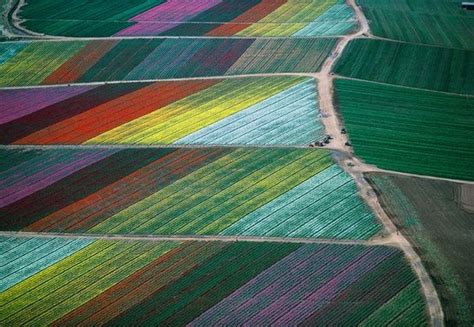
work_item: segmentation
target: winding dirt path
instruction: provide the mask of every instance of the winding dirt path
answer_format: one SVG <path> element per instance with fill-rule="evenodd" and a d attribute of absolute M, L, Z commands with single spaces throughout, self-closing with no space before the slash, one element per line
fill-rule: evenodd
<path fill-rule="evenodd" d="M 44 34 L 37 33 L 29 30 L 21 26 L 21 24 L 24 21 L 18 17 L 18 15 L 22 7 L 26 5 L 26 0 L 9 0 L 7 7 L 8 15 L 6 23 L 9 25 L 6 28 L 7 33 L 6 36 L 12 38 L 43 38 Z"/>
<path fill-rule="evenodd" d="M 386 234 L 372 240 L 375 244 L 398 246 L 404 253 L 416 274 L 421 284 L 423 293 L 426 300 L 432 326 L 444 326 L 444 315 L 438 295 L 430 277 L 422 263 L 421 259 L 406 238 L 401 234 L 383 209 L 374 190 L 364 177 L 365 172 L 377 170 L 376 168 L 363 164 L 354 155 L 352 149 L 344 144 L 348 141 L 347 135 L 341 133 L 341 123 L 334 105 L 334 94 L 332 68 L 350 41 L 361 36 L 371 37 L 367 20 L 360 8 L 356 5 L 355 0 L 346 0 L 347 4 L 355 11 L 360 27 L 358 31 L 339 40 L 333 52 L 323 65 L 319 77 L 318 89 L 320 110 L 323 116 L 322 120 L 328 134 L 334 138 L 331 143 L 331 148 L 340 151 L 340 154 L 335 156 L 340 165 L 355 181 L 362 197 L 368 204 L 385 227 Z M 347 165 L 350 160 L 351 164 Z"/>

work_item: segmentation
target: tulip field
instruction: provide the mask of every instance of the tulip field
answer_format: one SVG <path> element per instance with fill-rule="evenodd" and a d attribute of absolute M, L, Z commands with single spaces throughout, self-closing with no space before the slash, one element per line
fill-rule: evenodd
<path fill-rule="evenodd" d="M 0 326 L 274 326 L 278 327 L 315 326 L 472 326 L 472 222 L 474 209 L 474 56 L 472 12 L 451 0 L 139 0 L 112 1 L 84 0 L 0 0 L 0 291 Z"/>
<path fill-rule="evenodd" d="M 21 10 L 20 17 L 24 20 L 22 25 L 31 31 L 48 35 L 55 35 L 75 37 L 94 36 L 102 37 L 115 35 L 124 37 L 169 35 L 176 36 L 270 36 L 316 36 L 341 35 L 352 31 L 356 26 L 356 20 L 350 7 L 341 0 L 250 0 L 246 1 L 230 0 L 167 0 L 129 1 L 122 3 L 96 2 L 92 7 L 89 1 L 83 0 L 75 1 L 73 6 L 59 0 L 29 1 Z"/>
<path fill-rule="evenodd" d="M 159 242 L 53 238 L 0 238 L 0 246 L 4 255 L 0 285 L 0 324 L 5 325 L 24 323 L 31 325 L 107 325 L 114 326 L 135 324 L 148 325 L 196 326 L 237 324 L 264 325 L 274 324 L 291 325 L 320 323 L 375 325 L 390 323 L 395 326 L 402 326 L 408 323 L 422 325 L 428 323 L 423 313 L 424 303 L 415 277 L 399 250 L 384 246 L 370 247 L 351 245 L 342 245 L 228 242 Z"/>
<path fill-rule="evenodd" d="M 88 82 L 159 79 L 193 77 L 249 74 L 268 73 L 306 73 L 317 72 L 337 41 L 333 38 L 310 39 L 306 38 L 278 39 L 256 39 L 252 38 L 234 39 L 209 38 L 205 39 L 124 39 L 80 41 L 39 41 L 15 43 L 0 43 L 0 86 L 14 86 L 46 84 L 60 84 L 76 82 Z"/>
<path fill-rule="evenodd" d="M 5 167 L 1 175 L 0 200 L 1 230 L 45 231 L 54 232 L 81 232 L 107 234 L 183 234 L 268 236 L 283 237 L 310 237 L 348 239 L 367 239 L 380 231 L 380 226 L 371 212 L 358 195 L 354 181 L 332 161 L 329 151 L 289 149 L 192 149 L 165 148 L 151 149 L 55 150 L 1 152 L 3 156 L 7 156 L 15 160 L 14 166 Z"/>
<path fill-rule="evenodd" d="M 69 86 L 4 90 L 0 90 L 0 97 L 5 100 L 0 104 L 0 143 L 5 144 L 219 144 L 267 144 L 306 145 L 324 136 L 324 129 L 319 121 L 316 85 L 314 79 L 301 77 L 268 77 L 219 80 L 172 81 L 168 82 L 114 84 L 96 86 Z"/>

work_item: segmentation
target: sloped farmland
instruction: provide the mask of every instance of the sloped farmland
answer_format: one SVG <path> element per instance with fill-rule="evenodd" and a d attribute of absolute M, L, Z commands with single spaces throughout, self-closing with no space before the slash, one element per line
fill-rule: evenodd
<path fill-rule="evenodd" d="M 28 323 L 34 325 L 95 324 L 127 325 L 132 322 L 143 325 L 164 325 L 183 326 L 187 324 L 196 326 L 233 323 L 258 325 L 277 324 L 290 325 L 324 323 L 373 325 L 390 323 L 401 326 L 407 323 L 422 325 L 427 323 L 419 284 L 400 251 L 393 248 L 377 246 L 303 244 L 289 243 L 210 242 L 120 241 L 83 239 L 79 241 L 54 238 L 1 238 L 6 264 L 1 268 L 9 283 L 2 283 L 0 318 L 2 324 Z M 30 254 L 41 249 L 44 256 L 42 266 Z M 55 252 L 63 252 L 62 258 L 51 259 Z"/>
<path fill-rule="evenodd" d="M 316 82 L 310 77 L 280 77 L 198 80 L 145 83 L 122 83 L 103 85 L 69 86 L 4 90 L 0 90 L 0 97 L 4 100 L 0 105 L 0 143 L 11 144 L 177 144 L 291 145 L 306 145 L 324 136 L 324 129 L 319 120 Z"/>
<path fill-rule="evenodd" d="M 73 6 L 57 0 L 41 0 L 28 3 L 21 8 L 20 16 L 23 20 L 22 26 L 34 32 L 43 34 L 76 37 L 92 36 L 99 37 L 116 35 L 124 37 L 170 35 L 177 36 L 199 36 L 203 35 L 222 36 L 238 35 L 243 36 L 311 36 L 340 35 L 352 31 L 356 25 L 355 17 L 349 6 L 341 0 L 252 0 L 245 1 L 195 0 L 178 1 L 174 0 L 128 1 L 124 4 L 110 3 L 91 3 L 85 0 L 75 1 Z"/>
<path fill-rule="evenodd" d="M 50 84 L 61 84 L 77 82 L 93 82 L 131 80 L 135 81 L 157 79 L 268 73 L 308 73 L 317 72 L 336 42 L 335 38 L 310 39 L 306 38 L 280 39 L 256 39 L 252 38 L 236 39 L 209 38 L 205 39 L 125 39 L 78 41 L 37 41 L 21 43 L 24 47 L 12 50 L 11 43 L 0 43 L 0 57 L 6 57 L 0 63 L 0 86 L 12 86 Z"/>
<path fill-rule="evenodd" d="M 328 151 L 293 149 L 239 149 L 231 148 L 191 149 L 164 148 L 160 149 L 110 149 L 2 150 L 2 156 L 9 157 L 16 164 L 5 166 L 1 173 L 0 210 L 2 230 L 81 232 L 104 234 L 233 235 L 287 237 L 310 237 L 348 239 L 368 239 L 380 231 L 380 226 L 366 204 L 359 198 L 356 186 L 352 179 L 335 164 Z"/>

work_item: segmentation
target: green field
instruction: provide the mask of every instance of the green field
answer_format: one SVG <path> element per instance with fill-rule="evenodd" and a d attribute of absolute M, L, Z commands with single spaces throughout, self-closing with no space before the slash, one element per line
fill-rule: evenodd
<path fill-rule="evenodd" d="M 138 0 L 116 1 L 78 0 L 72 3 L 68 1 L 52 0 L 38 0 L 36 1 L 28 1 L 28 5 L 23 7 L 21 13 L 22 18 L 26 19 L 24 24 L 26 28 L 41 33 L 53 35 L 95 36 L 99 37 L 104 36 L 109 36 L 135 23 L 126 21 L 138 14 L 164 2 L 164 0 Z"/>
<path fill-rule="evenodd" d="M 429 91 L 418 90 L 362 81 L 336 79 L 336 100 L 355 150 L 356 154 L 369 163 L 385 169 L 420 174 L 467 180 L 474 180 L 473 162 L 474 158 L 474 98 Z"/>
<path fill-rule="evenodd" d="M 474 94 L 474 51 L 460 50 L 387 41 L 363 39 L 357 39 L 349 43 L 342 56 L 336 64 L 335 73 L 347 77 L 433 90 L 463 94 Z"/>
<path fill-rule="evenodd" d="M 392 39 L 410 42 L 427 44 L 466 49 L 474 49 L 474 13 L 462 9 L 460 5 L 461 1 L 443 0 L 432 1 L 428 0 L 400 0 L 396 1 L 388 0 L 357 0 L 369 22 L 371 32 L 375 35 Z"/>
<path fill-rule="evenodd" d="M 474 272 L 472 268 L 472 250 L 474 246 L 474 212 L 467 210 L 466 206 L 461 205 L 463 198 L 472 197 L 474 186 L 435 180 L 380 174 L 368 174 L 367 178 L 377 191 L 383 207 L 397 226 L 410 240 L 421 257 L 434 282 L 442 302 L 447 325 L 472 326 L 474 322 Z"/>

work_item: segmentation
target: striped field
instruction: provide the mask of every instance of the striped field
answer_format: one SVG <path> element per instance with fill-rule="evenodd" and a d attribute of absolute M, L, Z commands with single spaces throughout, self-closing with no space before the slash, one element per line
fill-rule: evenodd
<path fill-rule="evenodd" d="M 369 39 L 355 39 L 348 44 L 343 54 L 337 62 L 334 69 L 336 73 L 345 77 L 430 90 L 469 95 L 474 95 L 474 50 L 457 49 L 389 41 Z"/>
<path fill-rule="evenodd" d="M 335 98 L 357 155 L 369 163 L 385 169 L 418 174 L 465 180 L 474 180 L 474 97 L 469 97 L 424 90 L 420 90 L 362 81 L 337 79 L 335 83 Z"/>
<path fill-rule="evenodd" d="M 94 325 L 123 326 L 132 324 L 147 325 L 197 326 L 238 324 L 261 325 L 283 325 L 287 326 L 323 324 L 375 326 L 389 324 L 393 326 L 427 325 L 423 302 L 418 283 L 400 251 L 393 248 L 340 245 L 306 245 L 277 243 L 171 242 L 117 241 L 83 239 L 74 241 L 66 239 L 42 238 L 0 238 L 0 246 L 4 255 L 0 285 L 0 324 L 5 325 Z M 40 258 L 33 254 L 39 251 L 43 254 Z"/>
<path fill-rule="evenodd" d="M 179 81 L 148 83 L 131 83 L 94 86 L 77 86 L 0 90 L 0 140 L 1 144 L 172 144 L 219 144 L 252 145 L 256 144 L 305 145 L 324 136 L 324 128 L 319 121 L 316 84 L 312 78 L 292 77 L 251 78 Z"/>
<path fill-rule="evenodd" d="M 186 149 L 165 148 L 161 149 L 114 149 L 2 150 L 1 156 L 9 159 L 0 169 L 0 230 L 79 232 L 117 234 L 245 235 L 256 236 L 333 238 L 342 239 L 367 239 L 379 232 L 381 227 L 368 207 L 359 197 L 354 181 L 334 163 L 329 151 L 312 149 L 244 149 L 228 148 Z"/>
<path fill-rule="evenodd" d="M 474 185 L 437 180 L 376 173 L 372 173 L 365 176 L 377 191 L 382 206 L 401 232 L 407 237 L 417 250 L 427 269 L 432 277 L 442 304 L 445 317 L 446 325 L 469 326 L 474 325 L 474 294 L 471 290 L 474 286 L 474 271 L 472 267 L 472 250 L 474 246 Z"/>
<path fill-rule="evenodd" d="M 337 39 L 327 38 L 258 39 L 252 38 L 236 39 L 208 38 L 206 39 L 125 39 L 78 41 L 41 41 L 14 43 L 10 42 L 0 43 L 0 86 L 13 86 L 86 82 L 162 79 L 209 76 L 273 73 L 316 73 L 331 51 Z"/>
<path fill-rule="evenodd" d="M 128 1 L 119 3 L 104 1 L 91 5 L 90 1 L 78 0 L 71 5 L 59 0 L 29 1 L 22 9 L 20 17 L 24 19 L 21 25 L 32 31 L 45 34 L 77 37 L 86 36 L 151 36 L 162 35 L 185 36 L 199 36 L 203 35 L 214 36 L 261 36 L 272 37 L 341 35 L 352 31 L 356 25 L 355 17 L 349 6 L 341 0 L 190 0 L 179 0 Z"/>
<path fill-rule="evenodd" d="M 474 13 L 461 9 L 461 1 L 441 0 L 434 1 L 426 0 L 357 0 L 369 22 L 371 31 L 376 35 L 395 40 L 399 40 L 408 42 L 428 44 L 452 48 L 469 49 L 474 50 Z"/>

